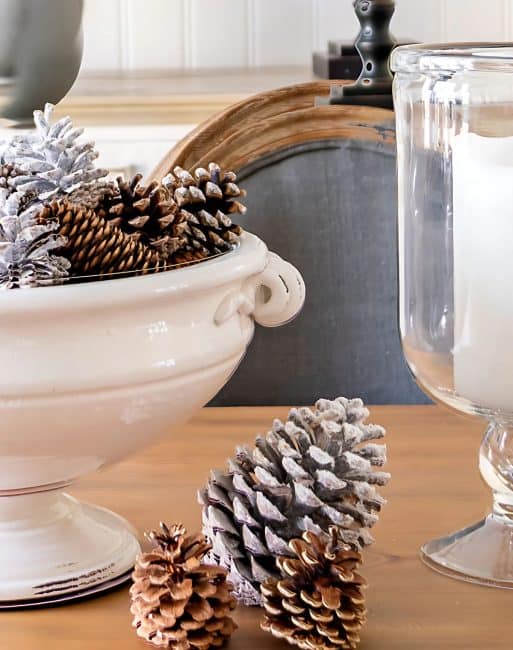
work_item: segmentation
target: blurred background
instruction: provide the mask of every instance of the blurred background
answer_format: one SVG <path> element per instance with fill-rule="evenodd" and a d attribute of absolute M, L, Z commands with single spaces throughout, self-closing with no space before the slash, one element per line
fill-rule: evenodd
<path fill-rule="evenodd" d="M 297 65 L 309 66 L 313 50 L 323 50 L 330 39 L 354 39 L 358 26 L 350 0 L 85 0 L 84 21 L 85 42 L 83 70 L 140 70 L 162 68 L 169 70 Z M 395 35 L 419 41 L 476 40 L 513 40 L 513 3 L 509 0 L 398 0 L 392 24 Z"/>
<path fill-rule="evenodd" d="M 0 101 L 3 116 L 13 120 L 3 125 L 19 124 L 46 101 L 55 102 L 64 97 L 56 113 L 69 114 L 78 124 L 90 127 L 89 135 L 98 141 L 104 165 L 128 173 L 135 168 L 148 172 L 171 146 L 197 124 L 228 105 L 257 92 L 313 79 L 312 53 L 327 51 L 329 40 L 353 42 L 359 30 L 351 0 L 0 0 Z M 391 28 L 397 40 L 424 41 L 473 40 L 513 40 L 513 0 L 398 0 Z"/>

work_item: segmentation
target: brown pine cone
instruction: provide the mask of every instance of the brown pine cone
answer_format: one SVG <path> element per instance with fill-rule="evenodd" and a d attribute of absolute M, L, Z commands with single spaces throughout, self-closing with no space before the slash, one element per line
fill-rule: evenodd
<path fill-rule="evenodd" d="M 141 183 L 142 175 L 137 173 L 130 182 L 117 178 L 117 192 L 97 194 L 96 207 L 94 195 L 90 201 L 84 201 L 84 197 L 79 197 L 79 203 L 85 203 L 108 221 L 144 244 L 153 247 L 170 266 L 196 261 L 228 251 L 236 245 L 242 229 L 231 222 L 230 214 L 245 212 L 245 208 L 236 199 L 245 195 L 235 183 L 236 177 L 232 172 L 222 172 L 218 165 L 210 164 L 209 171 L 197 169 L 194 176 L 178 167 L 159 184 L 155 181 L 146 186 Z"/>
<path fill-rule="evenodd" d="M 174 228 L 175 235 L 186 237 L 186 250 L 192 250 L 205 257 L 220 254 L 232 249 L 237 243 L 242 231 L 241 227 L 233 223 L 230 214 L 245 214 L 246 208 L 237 200 L 245 196 L 245 192 L 236 185 L 237 178 L 234 172 L 224 171 L 215 163 L 210 163 L 208 170 L 198 167 L 193 174 L 179 167 L 175 167 L 172 174 L 168 174 L 162 181 L 163 186 L 167 188 L 179 208 L 178 216 Z"/>
<path fill-rule="evenodd" d="M 181 218 L 178 214 L 178 207 L 167 189 L 155 181 L 146 187 L 141 183 L 142 175 L 137 173 L 131 181 L 125 181 L 122 177 L 118 177 L 115 187 L 115 191 L 100 197 L 95 208 L 96 212 L 113 225 L 120 228 L 134 239 L 157 250 L 162 259 L 167 260 L 177 251 L 185 249 L 186 239 L 176 232 L 176 223 Z M 174 260 L 169 264 L 175 264 Z"/>
<path fill-rule="evenodd" d="M 73 203 L 92 209 L 99 211 L 102 206 L 107 202 L 114 199 L 118 192 L 117 184 L 111 181 L 105 182 L 100 181 L 83 185 L 76 189 L 67 196 L 68 200 Z M 105 216 L 103 213 L 101 216 Z"/>
<path fill-rule="evenodd" d="M 131 181 L 126 181 L 120 176 L 117 180 L 117 194 L 104 201 L 102 206 L 105 211 L 105 216 L 116 225 L 120 226 L 124 231 L 137 237 L 147 244 L 157 241 L 168 233 L 168 228 L 174 221 L 178 209 L 169 192 L 155 181 L 146 186 L 141 183 L 142 174 L 136 174 Z"/>
<path fill-rule="evenodd" d="M 191 265 L 205 259 L 205 257 L 200 251 L 194 250 L 179 250 L 174 254 L 172 256 L 172 262 L 173 266 Z"/>
<path fill-rule="evenodd" d="M 220 647 L 230 636 L 237 627 L 228 614 L 235 608 L 235 600 L 231 593 L 231 586 L 226 580 L 226 571 L 222 568 L 201 562 L 210 547 L 202 535 L 187 536 L 184 527 L 180 525 L 169 527 L 161 522 L 161 531 L 149 533 L 148 538 L 155 544 L 155 548 L 149 552 L 141 554 L 137 559 L 133 576 L 134 583 L 130 590 L 132 602 L 131 611 L 134 617 L 133 624 L 139 636 L 156 646 L 176 650 L 206 650 L 211 647 Z"/>
<path fill-rule="evenodd" d="M 59 224 L 58 233 L 67 238 L 67 244 L 62 250 L 61 254 L 70 260 L 72 276 L 96 275 L 104 275 L 137 271 L 143 273 L 164 270 L 166 266 L 156 251 L 146 246 L 107 221 L 93 210 L 85 206 L 74 204 L 66 200 L 61 200 L 44 207 L 38 215 L 38 220 L 43 223 L 56 219 Z"/>
<path fill-rule="evenodd" d="M 361 554 L 340 542 L 336 527 L 331 527 L 329 538 L 318 536 L 309 530 L 299 539 L 292 540 L 289 544 L 292 557 L 277 557 L 277 565 L 283 577 L 279 579 L 271 579 L 260 585 L 265 613 L 261 628 L 277 637 L 286 639 L 289 643 L 305 650 L 355 649 L 360 641 L 359 633 L 366 619 L 365 599 L 362 591 L 366 582 L 356 571 L 361 562 Z"/>

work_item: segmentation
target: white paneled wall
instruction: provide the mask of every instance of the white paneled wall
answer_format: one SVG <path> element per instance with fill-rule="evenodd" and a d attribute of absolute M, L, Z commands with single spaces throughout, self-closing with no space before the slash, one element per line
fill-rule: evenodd
<path fill-rule="evenodd" d="M 188 22 L 189 31 L 188 35 L 190 55 L 190 63 L 193 68 L 204 67 L 224 67 L 233 65 L 232 60 L 237 61 L 237 66 L 245 66 L 249 65 L 248 56 L 248 33 L 249 23 L 247 2 L 239 0 L 185 0 L 186 12 L 190 14 Z"/>
<path fill-rule="evenodd" d="M 447 31 L 454 40 L 505 40 L 509 38 L 512 30 L 512 26 L 507 19 L 511 3 L 497 0 L 447 0 L 445 10 L 445 22 Z M 458 12 L 458 4 L 463 4 L 465 11 L 474 18 L 465 21 L 461 21 L 461 6 Z"/>
<path fill-rule="evenodd" d="M 323 49 L 330 38 L 353 40 L 358 30 L 358 23 L 353 13 L 352 0 L 85 0 L 84 26 L 85 42 L 83 70 L 133 70 L 163 68 L 198 69 L 212 67 L 235 67 L 304 64 L 309 63 L 313 49 Z M 513 40 L 513 0 L 398 0 L 392 28 L 396 37 L 422 41 L 475 40 Z"/>
<path fill-rule="evenodd" d="M 304 64 L 308 62 L 311 51 L 314 29 L 312 12 L 313 3 L 309 0 L 278 0 L 272 1 L 253 0 L 253 25 L 252 29 L 254 42 L 255 64 L 264 66 L 275 65 L 276 61 L 280 61 L 284 64 Z"/>
<path fill-rule="evenodd" d="M 184 3 L 180 0 L 125 0 L 119 3 L 122 28 L 121 35 L 122 39 L 120 47 L 122 60 L 125 66 L 131 69 L 160 68 L 163 60 L 176 67 L 181 67 L 185 66 L 183 39 L 185 18 Z M 116 0 L 101 0 L 104 7 L 107 3 L 116 4 Z M 89 0 L 88 4 L 98 3 L 100 0 Z"/>

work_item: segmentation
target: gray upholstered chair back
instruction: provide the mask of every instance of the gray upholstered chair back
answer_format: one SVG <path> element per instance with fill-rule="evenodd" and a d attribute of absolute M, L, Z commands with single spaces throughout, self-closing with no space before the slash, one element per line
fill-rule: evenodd
<path fill-rule="evenodd" d="M 287 326 L 270 331 L 257 329 L 254 340 L 236 374 L 214 401 L 216 405 L 311 404 L 320 396 L 358 396 L 373 404 L 426 402 L 425 398 L 412 379 L 403 358 L 398 331 L 395 149 L 393 145 L 376 142 L 338 140 L 300 145 L 266 156 L 240 171 L 241 184 L 248 190 L 248 212 L 241 223 L 301 270 L 307 287 L 307 298 L 302 314 Z"/>
<path fill-rule="evenodd" d="M 155 176 L 166 172 L 176 164 L 190 168 L 213 159 L 238 171 L 241 186 L 247 189 L 247 214 L 240 223 L 263 239 L 269 247 L 294 264 L 304 276 L 308 296 L 303 311 L 294 322 L 274 330 L 256 328 L 254 340 L 235 375 L 212 403 L 216 405 L 265 405 L 310 404 L 320 397 L 357 396 L 372 404 L 428 402 L 413 380 L 403 358 L 398 330 L 398 286 L 397 269 L 395 140 L 392 128 L 393 115 L 379 110 L 342 107 L 314 108 L 312 98 L 326 87 L 313 84 L 293 89 L 284 89 L 249 100 L 207 123 L 170 153 L 155 172 Z"/>

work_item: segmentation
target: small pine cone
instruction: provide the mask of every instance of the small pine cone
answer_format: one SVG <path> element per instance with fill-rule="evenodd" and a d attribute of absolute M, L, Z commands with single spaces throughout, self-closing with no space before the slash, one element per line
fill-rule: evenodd
<path fill-rule="evenodd" d="M 187 536 L 184 528 L 180 526 L 169 527 L 161 523 L 161 531 L 149 533 L 148 537 L 155 545 L 154 549 L 138 556 L 133 574 L 133 584 L 130 591 L 132 601 L 131 612 L 134 616 L 133 623 L 138 635 L 158 647 L 176 650 L 206 650 L 211 647 L 221 647 L 237 627 L 228 614 L 235 608 L 235 600 L 231 593 L 231 586 L 226 580 L 226 571 L 221 567 L 204 564 L 203 559 L 210 547 L 202 535 Z"/>
<path fill-rule="evenodd" d="M 57 220 L 59 224 L 59 235 L 66 237 L 67 243 L 60 253 L 70 260 L 73 276 L 106 275 L 116 273 L 139 272 L 146 273 L 165 269 L 165 265 L 156 251 L 135 240 L 118 228 L 111 224 L 90 208 L 61 200 L 44 207 L 38 215 L 39 224 Z"/>
<path fill-rule="evenodd" d="M 179 167 L 175 167 L 172 174 L 168 174 L 162 181 L 163 186 L 167 188 L 179 208 L 174 228 L 175 236 L 183 236 L 186 241 L 186 250 L 191 250 L 205 257 L 217 255 L 232 249 L 237 244 L 243 228 L 232 222 L 231 214 L 245 214 L 246 208 L 239 201 L 246 193 L 236 185 L 237 178 L 234 172 L 224 171 L 216 163 L 210 163 L 208 170 L 198 167 L 193 174 Z"/>
<path fill-rule="evenodd" d="M 118 177 L 116 183 L 112 184 L 113 190 L 103 194 L 99 194 L 95 205 L 91 205 L 97 213 L 114 226 L 119 228 L 133 239 L 156 250 L 162 260 L 167 261 L 169 267 L 182 262 L 180 257 L 171 258 L 177 252 L 184 253 L 187 249 L 187 240 L 181 233 L 177 223 L 185 218 L 178 214 L 179 210 L 177 205 L 168 189 L 156 182 L 146 186 L 141 183 L 142 175 L 137 173 L 131 181 L 125 181 L 122 177 Z"/>
<path fill-rule="evenodd" d="M 326 533 L 331 526 L 337 526 L 342 540 L 357 551 L 374 540 L 368 530 L 377 522 L 380 509 L 385 502 L 375 487 L 388 483 L 389 474 L 375 469 L 386 464 L 386 447 L 373 442 L 386 434 L 382 427 L 364 423 L 370 413 L 359 398 L 351 400 L 341 397 L 333 401 L 319 400 L 314 411 L 307 408 L 292 409 L 285 423 L 275 420 L 271 431 L 265 436 L 257 436 L 255 448 L 238 447 L 234 458 L 229 461 L 227 472 L 213 471 L 206 487 L 198 497 L 203 507 L 203 528 L 213 547 L 212 556 L 215 561 L 229 569 L 229 578 L 234 584 L 236 597 L 246 605 L 260 605 L 259 585 L 267 579 L 278 577 L 274 560 L 277 555 L 287 555 L 289 540 L 300 537 L 304 530 L 312 530 L 317 534 Z"/>
<path fill-rule="evenodd" d="M 155 181 L 146 186 L 141 183 L 142 174 L 136 174 L 131 181 L 126 181 L 120 176 L 117 180 L 117 191 L 114 195 L 109 197 L 100 204 L 103 216 L 129 234 L 141 239 L 142 243 L 149 244 L 158 242 L 164 237 L 174 235 L 169 228 L 175 221 L 178 208 L 168 190 Z"/>
<path fill-rule="evenodd" d="M 277 564 L 282 574 L 282 578 L 269 580 L 260 585 L 265 613 L 261 628 L 305 650 L 354 650 L 360 641 L 360 631 L 366 620 L 365 598 L 363 592 L 365 581 L 356 571 L 361 563 L 361 554 L 341 542 L 336 528 L 332 526 L 328 536 L 318 536 L 310 531 L 303 533 L 302 539 L 294 539 L 289 544 L 291 557 L 277 557 Z"/>

